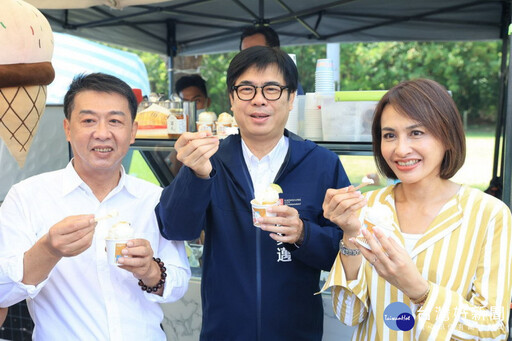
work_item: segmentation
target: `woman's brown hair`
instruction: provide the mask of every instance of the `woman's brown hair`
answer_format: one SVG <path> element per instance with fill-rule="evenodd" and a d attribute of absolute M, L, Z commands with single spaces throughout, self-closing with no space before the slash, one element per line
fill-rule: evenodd
<path fill-rule="evenodd" d="M 464 129 L 460 115 L 454 102 L 447 90 L 437 82 L 427 79 L 417 79 L 402 82 L 391 89 L 385 94 L 376 106 L 372 127 L 373 151 L 376 164 L 379 171 L 385 176 L 391 179 L 397 179 L 396 175 L 388 165 L 381 152 L 382 133 L 381 128 L 381 117 L 386 106 L 390 105 L 401 114 L 424 125 L 427 130 L 443 144 L 446 150 L 440 169 L 440 178 L 448 179 L 454 176 L 464 163 L 466 150 Z"/>

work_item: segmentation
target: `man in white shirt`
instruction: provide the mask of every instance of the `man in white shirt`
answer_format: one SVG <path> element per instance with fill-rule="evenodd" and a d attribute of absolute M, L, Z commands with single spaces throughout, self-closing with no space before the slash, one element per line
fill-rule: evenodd
<path fill-rule="evenodd" d="M 164 316 L 158 303 L 174 301 L 182 297 L 187 290 L 190 271 L 183 242 L 167 241 L 160 236 L 154 210 L 162 188 L 126 174 L 121 162 L 135 138 L 137 127 L 135 120 L 137 102 L 131 88 L 124 82 L 112 76 L 98 73 L 77 76 L 73 81 L 64 99 L 64 130 L 75 156 L 65 169 L 38 175 L 25 180 L 12 187 L 0 208 L 0 307 L 5 307 L 26 299 L 30 313 L 35 325 L 33 336 L 35 340 L 166 340 L 160 324 Z M 105 249 L 105 238 L 111 225 L 120 220 L 130 222 L 135 231 L 134 238 L 128 242 L 119 261 L 119 267 L 108 264 Z M 118 217 L 96 222 L 95 217 L 105 216 L 113 210 L 119 211 Z"/>

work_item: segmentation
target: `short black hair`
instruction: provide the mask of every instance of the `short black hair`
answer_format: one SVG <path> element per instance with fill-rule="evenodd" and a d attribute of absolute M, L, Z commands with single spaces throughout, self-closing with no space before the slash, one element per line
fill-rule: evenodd
<path fill-rule="evenodd" d="M 74 108 L 74 100 L 76 95 L 81 92 L 90 90 L 91 91 L 110 93 L 116 93 L 126 98 L 129 106 L 132 122 L 135 120 L 138 103 L 132 89 L 126 82 L 114 76 L 103 73 L 99 73 L 83 74 L 83 73 L 74 77 L 64 98 L 64 110 L 65 116 L 68 120 L 71 118 L 71 114 Z"/>
<path fill-rule="evenodd" d="M 254 26 L 250 26 L 245 28 L 242 32 L 240 39 L 239 49 L 241 50 L 242 45 L 242 41 L 247 37 L 252 36 L 256 34 L 262 34 L 265 38 L 266 42 L 266 46 L 271 47 L 280 47 L 280 42 L 278 34 L 269 26 L 263 25 L 258 25 Z"/>
<path fill-rule="evenodd" d="M 195 74 L 191 75 L 187 75 L 182 77 L 176 81 L 175 86 L 175 92 L 179 95 L 182 91 L 184 89 L 193 86 L 197 87 L 203 94 L 206 98 L 208 97 L 207 92 L 206 83 L 204 79 L 199 75 Z"/>
<path fill-rule="evenodd" d="M 236 81 L 245 71 L 252 67 L 256 67 L 258 70 L 262 70 L 266 68 L 270 65 L 276 65 L 278 69 L 282 74 L 288 88 L 289 94 L 294 92 L 297 90 L 298 78 L 298 72 L 295 63 L 287 53 L 278 48 L 272 48 L 265 46 L 253 46 L 238 53 L 231 61 L 227 71 L 226 81 L 228 93 L 232 92 Z"/>

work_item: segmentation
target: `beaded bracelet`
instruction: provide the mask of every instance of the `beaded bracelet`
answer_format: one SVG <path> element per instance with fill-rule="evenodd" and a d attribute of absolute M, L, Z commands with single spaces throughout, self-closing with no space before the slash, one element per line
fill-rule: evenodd
<path fill-rule="evenodd" d="M 153 259 L 158 265 L 160 269 L 161 275 L 159 282 L 155 286 L 151 287 L 146 286 L 142 280 L 143 279 L 139 279 L 138 285 L 142 288 L 140 289 L 148 293 L 157 292 L 164 284 L 166 280 L 167 275 L 166 273 L 166 269 L 164 265 L 164 262 L 159 258 L 157 258 L 153 257 Z"/>

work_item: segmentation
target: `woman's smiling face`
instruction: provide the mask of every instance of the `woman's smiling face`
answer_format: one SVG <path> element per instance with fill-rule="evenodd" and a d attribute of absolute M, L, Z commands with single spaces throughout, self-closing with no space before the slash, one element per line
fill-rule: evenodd
<path fill-rule="evenodd" d="M 398 112 L 393 106 L 388 104 L 383 111 L 381 119 L 381 153 L 389 166 L 400 180 L 404 183 L 416 183 L 425 180 L 429 181 L 435 178 L 439 178 L 440 170 L 446 149 L 439 139 L 428 131 L 423 124 L 410 118 L 405 115 Z"/>

